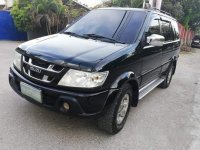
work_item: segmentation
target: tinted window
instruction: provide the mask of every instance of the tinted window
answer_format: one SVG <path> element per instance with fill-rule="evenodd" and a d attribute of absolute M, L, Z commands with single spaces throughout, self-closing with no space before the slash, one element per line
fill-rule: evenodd
<path fill-rule="evenodd" d="M 121 31 L 118 37 L 119 41 L 123 42 L 124 43 L 133 43 L 133 41 L 135 41 L 140 30 L 140 29 L 142 26 L 146 16 L 146 12 L 140 12 L 134 11 L 136 12 L 133 12 L 131 17 L 128 23 L 122 28 L 122 33 Z"/>
<path fill-rule="evenodd" d="M 177 22 L 173 20 L 171 23 L 172 23 L 172 25 L 174 33 L 174 37 L 176 40 L 179 39 L 179 30 Z"/>
<path fill-rule="evenodd" d="M 150 24 L 148 34 L 149 36 L 153 34 L 156 34 L 161 35 L 160 28 L 160 26 L 159 19 L 153 19 Z"/>
<path fill-rule="evenodd" d="M 171 23 L 167 21 L 161 21 L 161 26 L 162 34 L 165 38 L 165 41 L 169 41 L 173 40 L 173 35 L 174 37 L 173 32 L 173 31 L 171 27 Z"/>
<path fill-rule="evenodd" d="M 95 34 L 103 36 L 110 38 L 112 38 L 114 35 L 124 17 L 125 13 L 125 11 L 119 10 L 93 10 L 70 27 L 66 30 L 69 32 L 72 32 L 83 35 L 84 34 Z"/>

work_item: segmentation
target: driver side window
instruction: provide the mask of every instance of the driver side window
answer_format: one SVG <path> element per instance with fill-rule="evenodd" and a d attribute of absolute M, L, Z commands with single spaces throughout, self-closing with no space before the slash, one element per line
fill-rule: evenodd
<path fill-rule="evenodd" d="M 149 37 L 150 36 L 154 34 L 161 35 L 161 31 L 160 22 L 159 18 L 156 18 L 152 19 L 149 25 L 149 27 L 148 31 L 146 35 L 146 37 Z M 147 46 L 151 45 L 149 44 L 150 42 L 148 38 L 147 38 L 146 42 L 145 46 L 146 45 Z"/>

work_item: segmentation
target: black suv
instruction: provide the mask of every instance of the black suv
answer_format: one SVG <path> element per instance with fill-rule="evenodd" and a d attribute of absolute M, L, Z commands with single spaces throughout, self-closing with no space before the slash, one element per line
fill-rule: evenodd
<path fill-rule="evenodd" d="M 194 36 L 194 38 L 192 40 L 191 47 L 194 48 L 200 48 L 200 35 L 198 35 Z"/>
<path fill-rule="evenodd" d="M 168 88 L 175 70 L 179 54 L 180 42 L 177 21 L 173 18 L 159 11 L 155 10 L 124 8 L 103 8 L 101 9 L 93 10 L 83 17 L 67 27 L 61 33 L 36 39 L 22 44 L 15 50 L 15 57 L 13 65 L 10 69 L 9 80 L 11 87 L 20 95 L 29 101 L 68 114 L 87 117 L 94 116 L 98 121 L 98 126 L 109 133 L 115 134 L 120 131 L 123 127 L 127 118 L 129 110 L 131 106 L 136 107 L 139 101 L 152 90 L 158 86 L 162 88 Z"/>

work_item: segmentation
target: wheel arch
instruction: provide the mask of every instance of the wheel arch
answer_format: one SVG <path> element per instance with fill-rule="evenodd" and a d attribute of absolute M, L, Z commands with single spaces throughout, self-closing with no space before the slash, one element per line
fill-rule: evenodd
<path fill-rule="evenodd" d="M 172 64 L 174 66 L 173 71 L 173 76 L 175 73 L 177 64 L 178 58 L 179 57 L 174 57 Z"/>
<path fill-rule="evenodd" d="M 125 84 L 130 84 L 132 88 L 133 97 L 131 105 L 134 107 L 136 107 L 138 103 L 139 97 L 139 82 L 134 72 L 126 72 L 122 74 L 118 77 L 117 78 L 113 83 L 111 86 L 111 89 L 119 89 Z M 111 95 L 111 99 L 113 99 L 113 96 L 116 96 L 117 92 L 114 92 L 112 97 Z M 108 100 L 111 101 L 113 100 Z"/>

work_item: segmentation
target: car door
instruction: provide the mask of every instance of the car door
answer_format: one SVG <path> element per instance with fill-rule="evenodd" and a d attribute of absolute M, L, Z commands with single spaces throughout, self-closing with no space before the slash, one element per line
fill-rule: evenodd
<path fill-rule="evenodd" d="M 141 70 L 142 81 L 141 86 L 143 86 L 156 79 L 159 77 L 161 70 L 162 51 L 162 47 L 158 47 L 150 45 L 151 44 L 146 43 L 141 52 L 142 62 L 142 72 Z M 146 38 L 147 36 L 151 36 L 153 34 L 161 35 L 160 22 L 160 16 L 156 14 L 154 14 L 147 28 Z"/>
<path fill-rule="evenodd" d="M 173 57 L 175 54 L 177 48 L 176 44 L 177 46 L 178 41 L 175 40 L 174 32 L 172 26 L 171 20 L 164 17 L 161 17 L 160 23 L 161 25 L 161 34 L 165 37 L 165 41 L 162 49 L 162 73 L 166 72 L 169 67 L 169 66 L 172 61 Z"/>

